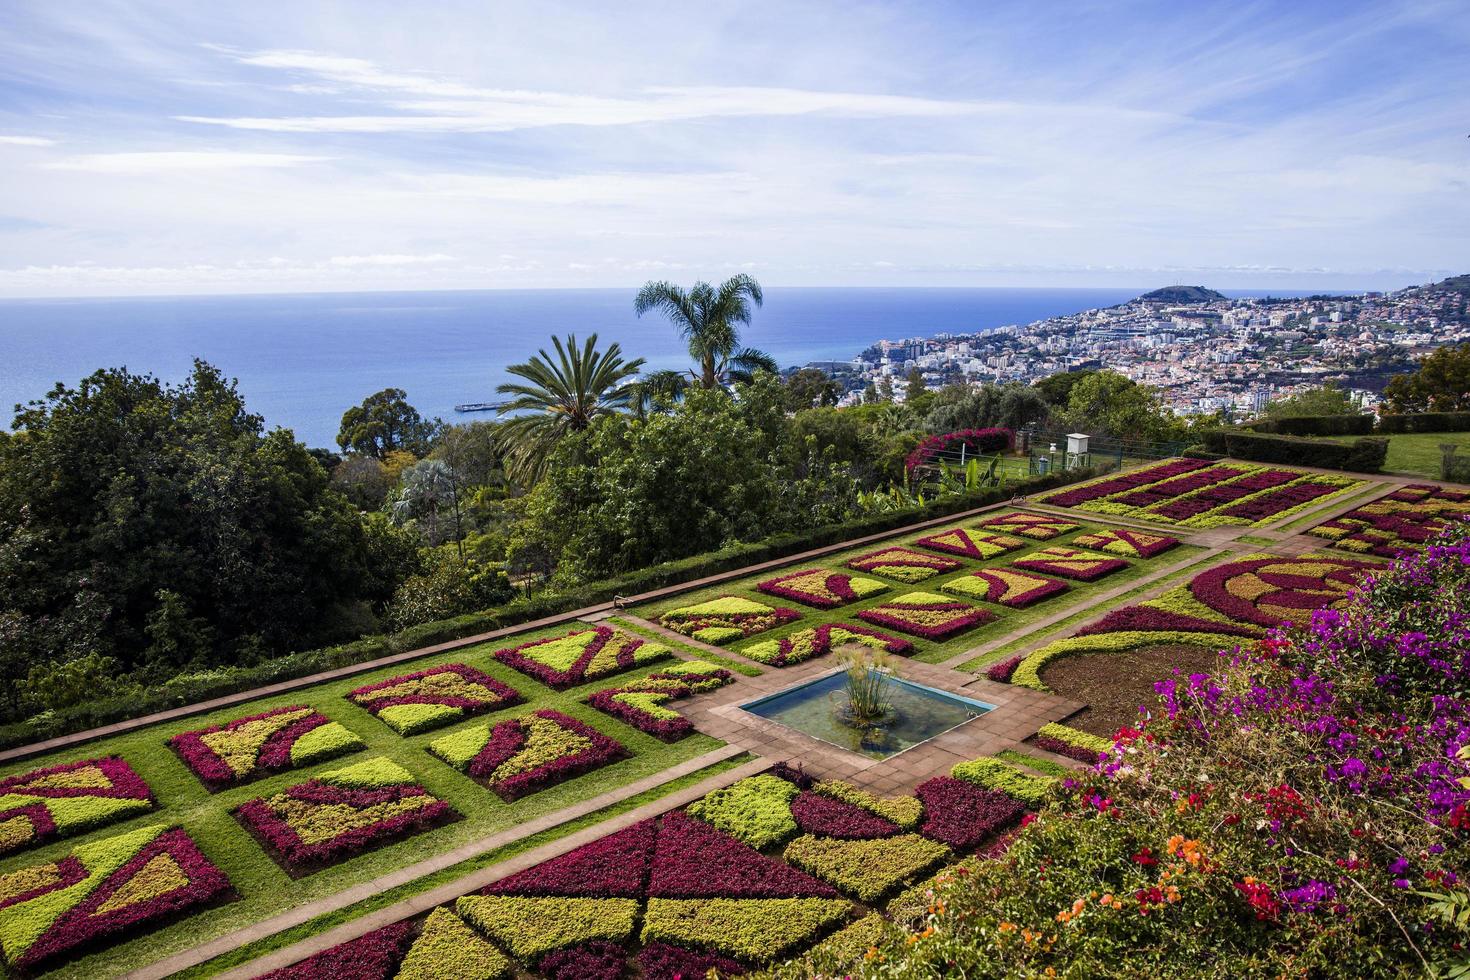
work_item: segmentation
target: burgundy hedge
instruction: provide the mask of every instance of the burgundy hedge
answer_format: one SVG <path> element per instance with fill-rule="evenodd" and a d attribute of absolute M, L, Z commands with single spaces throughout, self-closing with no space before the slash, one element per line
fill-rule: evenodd
<path fill-rule="evenodd" d="M 962 852 L 971 850 L 995 833 L 1021 818 L 1024 809 L 1022 805 L 1004 793 L 983 789 L 970 783 L 948 776 L 937 776 L 916 787 L 915 795 L 924 803 L 925 817 L 919 833 Z"/>

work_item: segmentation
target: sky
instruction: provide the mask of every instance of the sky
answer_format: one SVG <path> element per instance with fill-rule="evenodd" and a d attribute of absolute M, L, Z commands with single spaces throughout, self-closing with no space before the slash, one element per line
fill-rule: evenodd
<path fill-rule="evenodd" d="M 1470 0 L 1210 2 L 669 2 L 263 0 L 241 3 L 8 0 L 0 7 L 0 297 L 457 288 L 626 287 L 653 278 L 684 282 L 748 271 L 767 285 L 1124 286 L 1195 283 L 1224 288 L 1392 288 L 1470 271 Z"/>

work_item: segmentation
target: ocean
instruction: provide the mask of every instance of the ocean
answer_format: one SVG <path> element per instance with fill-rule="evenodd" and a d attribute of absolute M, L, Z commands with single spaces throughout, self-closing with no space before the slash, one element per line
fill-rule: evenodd
<path fill-rule="evenodd" d="M 12 405 L 43 396 L 58 381 L 71 385 L 98 368 L 122 366 L 171 381 L 184 377 L 197 356 L 237 379 L 249 409 L 264 416 L 268 425 L 287 427 L 310 446 L 333 447 L 342 412 L 376 390 L 398 386 L 425 416 L 456 420 L 494 415 L 459 415 L 453 405 L 496 400 L 495 386 L 509 377 L 503 369 L 550 345 L 551 335 L 598 333 L 601 343 L 618 341 L 628 357 L 645 357 L 651 369 L 687 367 L 687 356 L 671 325 L 661 315 L 634 316 L 634 289 L 395 292 L 98 299 L 0 300 L 0 407 L 8 427 Z M 742 341 L 771 354 L 784 367 L 820 360 L 847 360 L 879 340 L 973 332 L 1123 302 L 1152 287 L 1134 289 L 890 288 L 769 288 Z"/>

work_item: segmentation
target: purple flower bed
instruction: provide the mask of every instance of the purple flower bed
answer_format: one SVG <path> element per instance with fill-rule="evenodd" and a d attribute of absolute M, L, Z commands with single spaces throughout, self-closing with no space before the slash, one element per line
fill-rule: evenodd
<path fill-rule="evenodd" d="M 1070 507 L 1105 497 L 1205 467 L 1211 465 L 1205 460 L 1181 459 L 1070 490 L 1063 491 L 1043 498 L 1041 502 L 1061 507 Z"/>
<path fill-rule="evenodd" d="M 521 695 L 512 688 L 482 672 L 463 664 L 445 664 L 421 671 L 395 677 L 355 689 L 346 695 L 348 699 L 375 715 L 385 708 L 396 705 L 413 704 L 429 704 L 460 708 L 466 716 L 496 708 L 509 706 L 521 702 Z M 375 698 L 376 692 L 402 686 L 441 674 L 455 674 L 468 685 L 476 685 L 486 689 L 494 696 L 489 698 L 447 695 L 440 693 L 406 694 Z"/>
<path fill-rule="evenodd" d="M 648 893 L 651 898 L 754 898 L 837 897 L 837 892 L 822 882 L 782 862 L 765 856 L 682 811 L 674 811 L 665 816 L 658 834 L 651 867 Z"/>
<path fill-rule="evenodd" d="M 257 752 L 254 772 L 241 777 L 212 749 L 202 740 L 205 735 L 236 729 L 251 723 L 283 714 L 308 710 L 307 706 L 287 706 L 198 730 L 181 733 L 169 739 L 168 744 L 212 793 L 232 785 L 292 767 L 291 750 L 296 741 L 308 732 L 331 722 L 321 712 L 313 712 L 269 736 Z M 357 746 L 348 744 L 343 751 L 353 751 Z"/>
<path fill-rule="evenodd" d="M 614 627 L 597 625 L 574 631 L 570 634 L 534 640 L 494 652 L 495 659 L 557 690 L 564 690 L 594 679 L 627 670 L 656 657 L 639 657 L 637 651 L 649 642 L 643 638 Z M 582 653 L 569 668 L 558 669 L 536 659 L 531 652 L 538 646 L 563 642 L 570 636 L 590 634 L 595 634 L 588 641 Z M 617 644 L 613 652 L 613 664 L 606 664 L 605 653 L 609 644 Z"/>
<path fill-rule="evenodd" d="M 745 971 L 738 962 L 712 952 L 691 950 L 660 942 L 650 944 L 638 954 L 637 960 L 643 980 L 698 980 L 707 976 L 712 969 L 721 977 L 742 975 Z"/>
<path fill-rule="evenodd" d="M 639 898 L 643 896 L 656 834 L 656 821 L 649 819 L 486 886 L 481 893 L 487 895 Z"/>
<path fill-rule="evenodd" d="M 1064 556 L 1059 555 L 1054 559 L 1048 558 L 1044 551 L 1035 553 L 1035 557 L 1018 559 L 1012 562 L 1012 567 L 1034 572 L 1054 575 L 1086 582 L 1090 582 L 1130 566 L 1128 561 L 1115 558 L 1098 558 L 1079 552 Z M 1081 562 L 1080 568 L 1069 562 Z"/>
<path fill-rule="evenodd" d="M 1128 631 L 1152 632 L 1175 631 L 1216 633 L 1252 638 L 1259 636 L 1261 631 L 1249 625 L 1211 620 L 1139 605 L 1116 610 L 1077 631 L 1076 635 L 1081 636 Z"/>
<path fill-rule="evenodd" d="M 1024 659 L 1024 655 L 1015 655 L 992 664 L 986 671 L 987 679 L 1001 683 L 1008 683 L 1016 669 Z"/>
<path fill-rule="evenodd" d="M 925 815 L 920 834 L 962 852 L 969 851 L 993 834 L 1020 819 L 1025 810 L 1022 805 L 1004 793 L 983 789 L 970 783 L 948 776 L 936 776 L 919 785 L 914 794 L 924 803 Z"/>
<path fill-rule="evenodd" d="M 588 725 L 552 709 L 542 709 L 535 712 L 537 716 L 554 721 L 566 729 L 587 739 L 592 744 L 587 748 L 568 755 L 559 756 L 533 769 L 496 781 L 490 788 L 508 802 L 580 775 L 627 756 L 628 752 L 622 744 Z M 489 778 L 500 765 L 509 759 L 525 745 L 526 734 L 519 720 L 511 719 L 495 726 L 491 732 L 490 740 L 468 767 L 469 775 L 478 778 Z"/>
<path fill-rule="evenodd" d="M 890 836 L 899 832 L 900 828 L 896 823 L 851 804 L 809 791 L 804 791 L 794 798 L 791 805 L 792 814 L 803 832 L 845 839 L 872 839 Z"/>
<path fill-rule="evenodd" d="M 1230 467 L 1216 466 L 1147 487 L 1137 492 L 1116 498 L 1114 502 L 1135 507 L 1146 507 L 1191 493 L 1232 477 L 1239 476 L 1245 471 Z"/>
<path fill-rule="evenodd" d="M 539 973 L 550 980 L 616 980 L 623 975 L 626 956 L 625 951 L 617 944 L 603 940 L 594 940 L 578 946 L 552 952 L 541 958 L 537 966 Z"/>
<path fill-rule="evenodd" d="M 413 921 L 401 921 L 374 931 L 356 939 L 340 944 L 290 966 L 263 975 L 257 980 L 390 980 L 415 938 L 415 927 Z"/>

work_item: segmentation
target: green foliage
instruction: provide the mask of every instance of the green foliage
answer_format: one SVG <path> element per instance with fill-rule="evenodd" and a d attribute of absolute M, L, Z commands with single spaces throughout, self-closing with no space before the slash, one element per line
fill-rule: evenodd
<path fill-rule="evenodd" d="M 403 960 L 394 980 L 497 980 L 512 973 L 513 963 L 494 946 L 482 938 L 447 908 L 440 907 L 433 910 L 425 921 L 422 931 Z"/>
<path fill-rule="evenodd" d="M 826 407 L 835 406 L 842 394 L 842 386 L 823 371 L 813 368 L 804 368 L 793 373 L 785 379 L 787 391 L 787 407 L 794 412 L 799 412 L 817 407 Z"/>
<path fill-rule="evenodd" d="M 1375 420 L 1373 416 L 1354 412 L 1345 414 L 1314 416 L 1292 416 L 1268 419 L 1252 423 L 1247 427 L 1255 431 L 1270 434 L 1299 435 L 1369 435 L 1375 430 Z"/>
<path fill-rule="evenodd" d="M 795 785 L 779 777 L 764 774 L 742 780 L 728 787 L 715 790 L 688 806 L 689 813 L 748 845 L 760 849 L 779 843 L 797 832 L 797 824 L 790 810 L 790 802 L 799 792 Z"/>
<path fill-rule="evenodd" d="M 1124 439 L 1162 441 L 1180 438 L 1186 426 L 1165 408 L 1157 392 L 1113 371 L 1087 372 L 1073 383 L 1068 393 L 1067 407 L 1062 420 L 1070 431 L 1088 431 Z"/>
<path fill-rule="evenodd" d="M 397 388 L 388 388 L 368 396 L 362 403 L 347 410 L 342 417 L 337 442 L 342 449 L 383 460 L 394 450 L 404 450 L 419 456 L 425 452 L 433 435 L 433 425 L 425 421 L 406 399 L 406 392 Z"/>
<path fill-rule="evenodd" d="M 1044 396 L 1035 388 L 1013 382 L 1003 385 L 986 384 L 979 386 L 960 384 L 948 385 L 936 393 L 930 404 L 924 424 L 928 431 L 939 433 L 996 426 L 1017 430 L 1029 424 L 1045 422 L 1051 410 Z"/>
<path fill-rule="evenodd" d="M 1038 730 L 1037 735 L 1051 737 L 1075 746 L 1100 752 L 1110 751 L 1113 742 L 1058 723 L 1047 723 Z"/>
<path fill-rule="evenodd" d="M 1470 431 L 1470 410 L 1453 412 L 1431 412 L 1408 414 L 1387 414 L 1380 417 L 1378 427 L 1380 433 L 1425 433 L 1452 432 L 1456 433 Z"/>
<path fill-rule="evenodd" d="M 362 748 L 363 744 L 356 734 L 337 722 L 330 722 L 312 729 L 302 735 L 292 744 L 290 752 L 292 766 L 299 767 Z"/>
<path fill-rule="evenodd" d="M 1056 373 L 1038 380 L 1033 386 L 1052 407 L 1059 409 L 1069 408 L 1072 389 L 1080 382 L 1098 372 L 1089 369 Z"/>
<path fill-rule="evenodd" d="M 1434 412 L 1439 413 L 1470 411 L 1470 344 L 1439 347 L 1422 361 L 1417 371 L 1391 379 L 1384 392 L 1388 410 L 1394 413 Z"/>
<path fill-rule="evenodd" d="M 911 881 L 950 855 L 949 848 L 916 834 L 871 840 L 843 840 L 806 835 L 792 842 L 783 853 L 786 861 L 866 903 L 872 904 L 903 883 Z"/>
<path fill-rule="evenodd" d="M 829 780 L 816 782 L 811 789 L 815 792 L 852 805 L 894 822 L 904 829 L 911 829 L 917 826 L 923 814 L 923 805 L 917 798 L 909 796 L 890 798 L 882 798 L 842 781 Z"/>
<path fill-rule="evenodd" d="M 519 959 L 530 962 L 549 952 L 594 940 L 623 941 L 632 935 L 639 906 L 637 900 L 618 898 L 581 898 L 490 896 L 471 895 L 459 898 L 455 910 L 478 930 Z"/>
<path fill-rule="evenodd" d="M 1380 471 L 1387 456 L 1388 439 L 1372 437 L 1359 438 L 1350 444 L 1284 436 L 1266 435 L 1231 429 L 1203 433 L 1205 448 L 1211 452 L 1222 453 L 1236 459 L 1301 465 L 1355 472 L 1375 473 Z"/>
<path fill-rule="evenodd" d="M 688 346 L 689 355 L 698 368 L 691 373 L 707 391 L 729 381 L 748 381 L 758 369 L 776 373 L 776 363 L 762 351 L 740 347 L 738 326 L 750 324 L 753 306 L 758 308 L 764 300 L 760 284 L 748 274 L 738 274 L 716 286 L 700 280 L 688 290 L 667 281 L 648 281 L 634 299 L 637 316 L 656 310 L 667 316 Z"/>
<path fill-rule="evenodd" d="M 115 659 L 93 652 L 60 663 L 44 662 L 32 666 L 27 673 L 23 688 L 27 700 L 49 709 L 64 708 L 84 703 L 97 696 L 98 691 L 108 690 L 116 686 L 117 663 Z M 124 683 L 125 687 L 136 691 L 137 685 Z M 17 689 L 22 689 L 22 685 L 16 684 Z"/>
<path fill-rule="evenodd" d="M 462 709 L 443 704 L 410 703 L 386 706 L 377 712 L 377 718 L 399 734 L 407 736 L 417 734 L 442 726 L 447 719 L 458 717 L 464 713 Z"/>
<path fill-rule="evenodd" d="M 415 779 L 411 773 L 386 757 L 375 757 L 343 768 L 318 774 L 315 778 L 340 787 L 356 789 L 373 789 L 414 783 Z"/>
<path fill-rule="evenodd" d="M 775 976 L 798 975 L 804 977 L 834 977 L 847 975 L 852 967 L 864 958 L 870 950 L 894 940 L 900 933 L 882 914 L 874 912 L 847 926 L 825 939 L 799 960 L 771 973 L 752 975 L 762 980 Z"/>
<path fill-rule="evenodd" d="M 990 789 L 1000 791 L 1032 807 L 1042 805 L 1055 782 L 1051 777 L 1035 775 L 1023 772 L 1001 759 L 984 757 L 957 764 L 951 769 L 951 776 Z"/>
<path fill-rule="evenodd" d="M 1052 760 L 1031 755 L 1013 750 L 1007 749 L 996 753 L 996 758 L 1010 763 L 1018 768 L 1027 767 L 1041 773 L 1058 778 L 1064 778 L 1073 774 L 1073 769 Z"/>
<path fill-rule="evenodd" d="M 441 550 L 431 553 L 430 568 L 425 573 L 408 576 L 396 589 L 383 617 L 390 628 L 403 629 L 424 623 L 480 611 L 509 601 L 514 593 L 504 572 L 472 557 L 460 558 L 451 551 Z"/>
<path fill-rule="evenodd" d="M 1269 402 L 1266 408 L 1266 416 L 1271 419 L 1331 416 L 1347 416 L 1359 414 L 1358 410 L 1344 390 L 1334 382 L 1328 380 L 1322 386 L 1308 389 L 1285 398 Z"/>
<path fill-rule="evenodd" d="M 849 903 L 842 900 L 811 898 L 762 899 L 701 899 L 687 900 L 654 898 L 649 901 L 642 934 L 644 943 L 658 941 L 709 948 L 750 961 L 766 962 L 810 940 L 823 930 L 847 917 L 850 909 Z"/>

